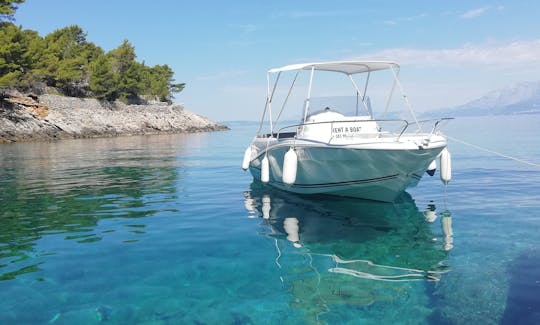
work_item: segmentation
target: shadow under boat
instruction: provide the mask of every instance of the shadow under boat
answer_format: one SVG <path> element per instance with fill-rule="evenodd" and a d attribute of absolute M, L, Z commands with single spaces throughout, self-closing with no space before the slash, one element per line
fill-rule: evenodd
<path fill-rule="evenodd" d="M 274 242 L 276 252 L 274 258 L 280 273 L 280 278 L 295 298 L 294 303 L 316 309 L 316 314 L 328 311 L 328 305 L 337 304 L 369 305 L 378 300 L 392 300 L 401 295 L 403 288 L 398 283 L 416 281 L 423 282 L 440 280 L 444 273 L 449 272 L 448 255 L 453 246 L 451 216 L 448 211 L 437 213 L 435 203 L 431 203 L 424 211 L 420 211 L 411 196 L 405 192 L 393 203 L 388 203 L 333 196 L 306 196 L 280 191 L 254 180 L 249 191 L 244 192 L 246 209 L 260 220 L 260 233 Z"/>

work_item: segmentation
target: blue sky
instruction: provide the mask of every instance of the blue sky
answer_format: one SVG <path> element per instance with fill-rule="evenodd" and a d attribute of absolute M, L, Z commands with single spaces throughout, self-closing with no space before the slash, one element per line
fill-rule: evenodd
<path fill-rule="evenodd" d="M 184 103 L 187 109 L 220 121 L 258 119 L 264 106 L 267 69 L 289 64 L 325 60 L 357 59 L 394 60 L 402 64 L 401 80 L 412 104 L 420 112 L 464 103 L 492 90 L 511 85 L 517 82 L 540 80 L 540 1 L 353 1 L 255 1 L 182 1 L 94 0 L 90 1 L 60 0 L 25 0 L 15 15 L 16 23 L 45 35 L 56 29 L 76 23 L 88 33 L 87 39 L 110 51 L 127 38 L 135 47 L 138 59 L 149 65 L 167 64 L 174 70 L 177 82 L 187 82 L 186 90 L 176 96 L 175 101 Z"/>

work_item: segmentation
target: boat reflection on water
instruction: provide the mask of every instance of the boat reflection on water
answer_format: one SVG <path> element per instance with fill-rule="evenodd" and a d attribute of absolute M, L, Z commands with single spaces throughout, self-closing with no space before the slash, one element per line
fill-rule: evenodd
<path fill-rule="evenodd" d="M 453 246 L 451 216 L 448 210 L 438 214 L 433 202 L 421 213 L 410 195 L 404 192 L 394 204 L 331 196 L 302 196 L 273 189 L 254 181 L 249 191 L 245 192 L 245 205 L 251 216 L 261 220 L 260 233 L 274 242 L 276 266 L 279 270 L 281 280 L 294 298 L 291 304 L 310 309 L 317 315 L 328 312 L 330 305 L 356 305 L 369 306 L 377 302 L 395 303 L 404 299 L 409 303 L 418 303 L 409 301 L 415 295 L 407 294 L 407 290 L 425 290 L 425 282 L 440 280 L 444 273 L 449 272 L 448 255 Z"/>
<path fill-rule="evenodd" d="M 453 248 L 453 233 L 451 213 L 447 209 L 441 213 L 441 226 L 443 237 L 443 248 L 446 252 Z M 431 223 L 435 222 L 437 218 L 436 207 L 434 203 L 430 203 L 424 212 L 425 220 Z"/>

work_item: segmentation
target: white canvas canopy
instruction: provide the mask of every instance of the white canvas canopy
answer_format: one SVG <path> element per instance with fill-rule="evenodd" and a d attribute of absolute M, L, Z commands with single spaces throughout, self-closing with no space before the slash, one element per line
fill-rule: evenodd
<path fill-rule="evenodd" d="M 283 67 L 271 69 L 267 72 L 270 74 L 286 71 L 305 70 L 315 70 L 339 72 L 349 75 L 360 73 L 364 73 L 373 71 L 391 69 L 399 69 L 399 65 L 397 63 L 389 61 L 336 61 L 332 62 L 307 63 L 288 65 Z"/>

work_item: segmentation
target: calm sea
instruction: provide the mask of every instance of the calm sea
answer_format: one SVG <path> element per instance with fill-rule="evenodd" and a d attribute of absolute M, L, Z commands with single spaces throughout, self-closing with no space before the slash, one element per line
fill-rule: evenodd
<path fill-rule="evenodd" d="M 0 324 L 414 324 L 540 324 L 540 169 L 475 149 L 454 141 L 449 144 L 453 159 L 453 180 L 445 190 L 437 175 L 424 177 L 419 186 L 408 190 L 394 205 L 345 198 L 297 196 L 273 190 L 252 182 L 251 176 L 240 169 L 243 152 L 257 128 L 257 123 L 230 123 L 231 131 L 200 134 L 69 140 L 50 143 L 21 143 L 0 145 Z M 540 164 L 540 115 L 456 119 L 446 129 L 450 136 Z"/>

